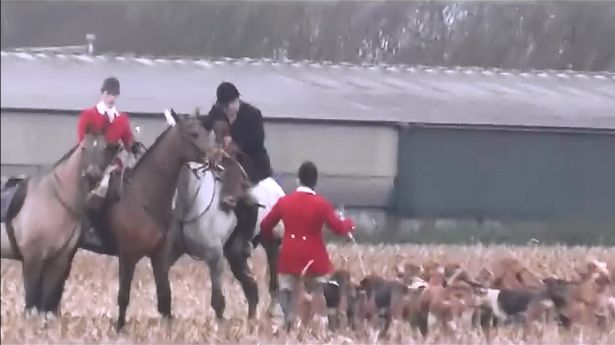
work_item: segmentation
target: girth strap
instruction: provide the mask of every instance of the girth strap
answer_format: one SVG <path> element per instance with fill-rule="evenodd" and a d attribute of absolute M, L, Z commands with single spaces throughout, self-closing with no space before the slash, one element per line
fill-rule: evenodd
<path fill-rule="evenodd" d="M 7 235 L 8 238 L 13 252 L 18 260 L 22 260 L 23 258 L 22 254 L 17 243 L 13 226 L 12 225 L 12 219 L 7 221 L 5 224 Z"/>

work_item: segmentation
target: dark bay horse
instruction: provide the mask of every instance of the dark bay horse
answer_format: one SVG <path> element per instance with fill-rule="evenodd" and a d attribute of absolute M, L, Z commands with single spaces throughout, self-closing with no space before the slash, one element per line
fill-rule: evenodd
<path fill-rule="evenodd" d="M 36 308 L 39 312 L 58 313 L 65 282 L 70 272 L 72 260 L 77 249 L 77 243 L 81 233 L 81 219 L 84 214 L 85 198 L 102 176 L 102 172 L 110 162 L 118 149 L 118 145 L 108 145 L 103 135 L 93 134 L 88 132 L 83 141 L 70 151 L 46 174 L 25 179 L 7 188 L 18 188 L 13 197 L 1 200 L 8 205 L 8 214 L 3 215 L 3 233 L 6 228 L 6 237 L 10 245 L 2 244 L 2 258 L 9 258 L 21 260 L 25 292 L 25 310 Z"/>
<path fill-rule="evenodd" d="M 194 258 L 205 261 L 209 268 L 212 289 L 211 294 L 211 305 L 218 319 L 222 319 L 225 307 L 225 299 L 222 288 L 223 258 L 228 260 L 232 272 L 241 285 L 248 302 L 248 319 L 254 318 L 258 301 L 258 286 L 250 271 L 247 261 L 249 254 L 245 249 L 245 245 L 251 238 L 257 220 L 258 206 L 249 193 L 250 183 L 243 167 L 234 159 L 224 152 L 219 151 L 222 156 L 218 159 L 214 158 L 207 168 L 197 169 L 184 168 L 180 175 L 175 212 L 177 220 L 174 232 L 176 238 L 171 255 L 171 266 L 184 252 Z"/>
<path fill-rule="evenodd" d="M 106 201 L 99 213 L 100 221 L 95 223 L 98 230 L 112 237 L 115 243 L 114 254 L 119 257 L 119 288 L 117 300 L 119 311 L 116 327 L 119 332 L 125 324 L 126 312 L 130 298 L 130 289 L 136 265 L 146 255 L 151 261 L 155 281 L 159 312 L 166 318 L 171 318 L 171 292 L 168 274 L 169 268 L 168 258 L 171 247 L 168 234 L 172 218 L 172 207 L 173 197 L 181 170 L 188 162 L 206 162 L 208 152 L 214 146 L 213 137 L 200 123 L 196 117 L 183 117 L 171 112 L 174 123 L 162 133 L 140 159 L 134 168 L 126 173 L 119 194 L 109 193 Z"/>

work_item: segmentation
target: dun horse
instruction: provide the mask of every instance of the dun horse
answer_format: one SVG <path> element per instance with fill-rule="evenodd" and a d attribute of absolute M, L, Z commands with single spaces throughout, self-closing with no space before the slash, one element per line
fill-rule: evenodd
<path fill-rule="evenodd" d="M 70 272 L 72 260 L 77 249 L 78 240 L 81 234 L 81 219 L 84 213 L 85 198 L 102 176 L 102 172 L 110 162 L 117 149 L 117 145 L 107 145 L 103 136 L 88 133 L 82 142 L 68 153 L 46 174 L 16 182 L 2 191 L 3 229 L 2 258 L 21 259 L 25 292 L 25 310 L 36 308 L 42 312 L 58 312 L 65 282 Z"/>
<path fill-rule="evenodd" d="M 241 284 L 248 303 L 248 318 L 255 317 L 258 300 L 258 288 L 247 264 L 249 253 L 245 253 L 243 244 L 250 240 L 255 225 L 258 205 L 249 197 L 248 190 L 250 184 L 244 169 L 237 161 L 223 152 L 224 156 L 219 163 L 210 164 L 209 169 L 196 169 L 184 168 L 180 176 L 175 213 L 179 221 L 175 230 L 176 238 L 171 260 L 172 264 L 184 253 L 205 261 L 209 268 L 212 287 L 211 296 L 211 305 L 218 319 L 222 319 L 225 307 L 225 298 L 222 291 L 223 254 L 227 259 L 234 275 Z"/>
<path fill-rule="evenodd" d="M 106 200 L 94 222 L 98 232 L 113 239 L 114 245 L 106 254 L 117 255 L 119 259 L 119 288 L 117 301 L 119 309 L 116 327 L 118 331 L 125 325 L 126 313 L 130 298 L 130 289 L 136 265 L 140 259 L 146 256 L 150 258 L 154 275 L 159 311 L 163 317 L 171 319 L 171 293 L 168 273 L 169 269 L 168 258 L 171 241 L 168 236 L 172 218 L 172 202 L 181 169 L 188 162 L 206 162 L 207 153 L 213 146 L 213 134 L 208 133 L 196 118 L 186 118 L 178 116 L 172 111 L 174 126 L 168 127 L 145 153 L 133 169 L 125 173 L 124 180 L 119 182 L 121 188 L 111 188 Z M 90 249 L 82 243 L 81 248 Z"/>

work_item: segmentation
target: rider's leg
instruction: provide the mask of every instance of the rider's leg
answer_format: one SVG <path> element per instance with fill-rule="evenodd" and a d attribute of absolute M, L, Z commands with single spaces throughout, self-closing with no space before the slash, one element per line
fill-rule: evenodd
<path fill-rule="evenodd" d="M 103 176 L 97 187 L 93 190 L 91 194 L 99 197 L 102 198 L 106 197 L 108 191 L 111 174 L 118 169 L 118 166 L 115 164 L 107 167 L 107 168 L 104 172 Z"/>
<path fill-rule="evenodd" d="M 293 292 L 295 285 L 299 283 L 298 276 L 293 275 L 289 274 L 278 274 L 279 288 L 278 298 L 284 315 L 284 326 L 289 332 L 294 322 L 295 316 L 295 308 L 293 298 Z"/>

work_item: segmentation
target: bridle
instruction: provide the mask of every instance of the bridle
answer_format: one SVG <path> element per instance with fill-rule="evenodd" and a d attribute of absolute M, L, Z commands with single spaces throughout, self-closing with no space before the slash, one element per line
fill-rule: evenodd
<path fill-rule="evenodd" d="M 210 170 L 215 181 L 223 182 L 223 178 L 219 175 L 225 171 L 223 166 L 219 164 L 211 165 L 209 162 L 194 167 L 190 166 L 187 162 L 185 166 L 199 181 L 202 177 L 201 175 Z M 214 189 L 210 201 L 206 208 L 197 215 L 186 220 L 181 220 L 182 225 L 185 224 L 189 224 L 199 219 L 207 212 L 211 209 L 215 196 L 217 187 L 217 183 L 214 183 Z M 231 159 L 240 168 L 244 178 L 247 179 L 248 177 L 247 173 L 241 164 L 231 156 L 224 150 L 220 149 L 221 152 L 226 159 Z M 199 194 L 202 186 L 200 183 L 195 193 L 191 198 L 186 214 L 188 214 L 193 208 L 196 203 Z"/>
<path fill-rule="evenodd" d="M 182 131 L 182 128 L 178 127 L 178 129 L 180 133 L 180 138 L 182 141 L 183 142 L 187 142 L 194 147 L 201 156 L 205 156 L 207 155 L 207 151 L 202 149 L 192 140 Z"/>
<path fill-rule="evenodd" d="M 197 221 L 210 210 L 214 202 L 217 189 L 217 181 L 223 181 L 223 178 L 219 175 L 225 170 L 223 166 L 219 164 L 211 165 L 208 160 L 207 163 L 199 165 L 195 167 L 190 166 L 188 163 L 184 165 L 195 177 L 200 180 L 205 172 L 210 171 L 214 179 L 214 189 L 210 200 L 207 206 L 195 216 L 188 219 L 179 219 L 181 239 L 184 244 L 185 252 L 187 254 L 196 260 L 201 260 L 198 258 L 191 254 L 185 239 L 184 229 L 184 225 L 193 223 L 193 222 Z M 196 203 L 199 194 L 201 190 L 202 184 L 199 185 L 195 193 L 190 199 L 189 205 L 186 212 L 183 214 L 189 214 Z M 224 158 L 231 159 L 239 166 L 243 175 L 247 180 L 247 173 L 241 164 L 223 149 L 219 149 Z"/>
<path fill-rule="evenodd" d="M 61 197 L 58 187 L 63 184 L 58 175 L 56 171 L 54 171 L 53 175 L 55 183 L 52 183 L 52 192 L 54 197 L 67 212 L 76 220 L 80 219 L 83 214 L 82 209 L 83 211 L 83 206 L 80 207 L 72 206 Z M 86 177 L 86 168 L 81 168 L 79 175 L 79 179 L 78 183 L 85 182 L 83 181 Z M 95 142 L 94 145 L 95 146 L 99 143 Z"/>
<path fill-rule="evenodd" d="M 217 186 L 216 181 L 221 181 L 221 179 L 212 172 L 212 175 L 214 178 L 213 192 L 210 200 L 207 206 L 197 215 L 186 220 L 180 220 L 183 227 L 183 225 L 192 223 L 200 218 L 211 209 L 216 193 Z M 212 171 L 208 164 L 199 165 L 197 168 L 193 168 L 186 164 L 186 166 L 193 174 L 198 180 L 202 179 L 198 172 L 203 172 Z M 189 214 L 192 209 L 193 209 L 201 190 L 202 184 L 200 183 L 189 204 L 189 206 L 185 214 Z"/>

